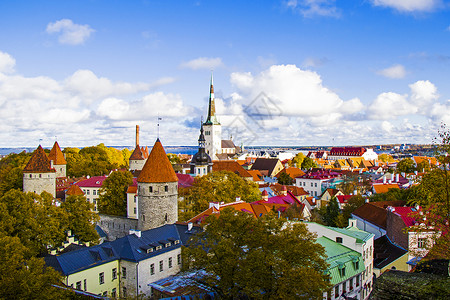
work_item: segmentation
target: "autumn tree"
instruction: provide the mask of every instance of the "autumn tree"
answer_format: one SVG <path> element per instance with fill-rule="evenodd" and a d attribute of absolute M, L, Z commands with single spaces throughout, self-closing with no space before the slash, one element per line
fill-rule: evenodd
<path fill-rule="evenodd" d="M 394 162 L 394 158 L 391 155 L 383 153 L 378 155 L 378 159 L 382 161 L 382 162 L 389 163 Z"/>
<path fill-rule="evenodd" d="M 31 153 L 27 153 L 24 151 L 18 154 L 14 153 L 10 154 L 0 160 L 0 196 L 12 189 L 22 190 L 23 186 L 23 175 L 22 171 L 31 156 Z"/>
<path fill-rule="evenodd" d="M 259 218 L 255 218 L 249 214 L 229 209 L 221 211 L 220 217 L 211 216 L 207 219 L 204 231 L 193 237 L 186 247 L 182 248 L 183 262 L 183 270 L 197 272 L 198 276 L 198 282 L 207 286 L 215 292 L 220 299 L 314 299 L 322 297 L 322 293 L 330 287 L 328 282 L 329 276 L 325 275 L 326 265 L 324 248 L 315 242 L 315 235 L 309 232 L 303 223 L 288 223 L 272 214 Z"/>
<path fill-rule="evenodd" d="M 103 214 L 125 216 L 127 211 L 127 202 L 126 193 L 128 186 L 133 183 L 133 175 L 128 171 L 116 171 L 111 173 L 104 181 L 102 186 L 99 192 L 98 205 L 99 212 Z"/>
<path fill-rule="evenodd" d="M 279 184 L 286 185 L 292 185 L 294 181 L 295 180 L 291 177 L 285 172 L 281 172 L 277 180 Z"/>
<path fill-rule="evenodd" d="M 305 157 L 305 156 L 302 152 L 298 152 L 295 157 L 293 157 L 289 163 L 290 166 L 296 167 L 300 168 Z"/>
<path fill-rule="evenodd" d="M 260 200 L 260 192 L 256 184 L 243 179 L 233 172 L 225 171 L 218 171 L 198 178 L 194 181 L 193 186 L 185 191 L 184 198 L 186 211 L 181 213 L 180 214 L 180 220 L 187 220 L 208 208 L 210 202 L 222 202 L 227 203 L 234 202 L 239 197 L 242 201 L 249 202 Z"/>
<path fill-rule="evenodd" d="M 72 195 L 67 197 L 66 197 L 65 201 L 61 204 L 61 208 L 66 214 L 67 219 L 70 220 L 67 224 L 67 229 L 70 229 L 73 233 L 77 235 L 78 239 L 83 242 L 94 242 L 98 241 L 99 237 L 94 225 L 99 219 L 98 214 L 93 211 L 94 207 L 94 204 L 86 200 L 85 196 L 77 195 Z"/>
<path fill-rule="evenodd" d="M 415 171 L 416 169 L 415 163 L 413 159 L 409 158 L 403 158 L 397 165 L 397 172 L 400 173 L 404 172 L 405 173 L 411 173 Z"/>
<path fill-rule="evenodd" d="M 336 222 L 338 217 L 340 213 L 340 211 L 337 198 L 333 197 L 330 201 L 326 209 L 325 213 L 323 217 L 324 221 L 328 227 L 329 226 L 335 227 L 337 226 Z"/>
<path fill-rule="evenodd" d="M 316 162 L 312 159 L 308 157 L 305 157 L 301 165 L 301 169 L 304 170 L 314 168 L 318 167 L 317 166 Z"/>
<path fill-rule="evenodd" d="M 29 249 L 21 244 L 21 240 L 17 237 L 12 237 L 0 232 L 0 299 L 70 299 L 73 294 L 61 289 L 51 286 L 57 284 L 61 285 L 61 280 L 60 275 L 52 268 L 46 266 L 43 258 L 30 257 Z"/>

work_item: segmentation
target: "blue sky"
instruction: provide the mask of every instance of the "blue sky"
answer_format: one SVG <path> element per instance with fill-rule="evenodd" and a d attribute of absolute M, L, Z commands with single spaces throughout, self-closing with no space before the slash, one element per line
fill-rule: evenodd
<path fill-rule="evenodd" d="M 432 0 L 358 0 L 222 1 L 7 1 L 0 1 L 0 147 L 21 146 L 51 146 L 56 137 L 61 146 L 85 146 L 103 143 L 110 145 L 133 145 L 135 124 L 141 125 L 141 144 L 152 145 L 157 135 L 157 117 L 161 116 L 160 137 L 164 145 L 195 145 L 198 137 L 200 118 L 206 114 L 210 75 L 213 68 L 218 113 L 225 137 L 232 135 L 236 144 L 257 145 L 348 145 L 394 143 L 430 143 L 442 121 L 450 125 L 450 88 L 448 81 L 450 71 L 450 9 L 448 1 Z"/>

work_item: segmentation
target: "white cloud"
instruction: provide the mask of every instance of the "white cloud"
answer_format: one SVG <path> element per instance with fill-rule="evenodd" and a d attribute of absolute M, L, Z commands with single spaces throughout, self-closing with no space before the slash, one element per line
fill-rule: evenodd
<path fill-rule="evenodd" d="M 302 65 L 307 68 L 311 68 L 310 67 L 314 68 L 319 67 L 323 65 L 328 62 L 328 59 L 326 58 L 314 58 L 310 57 L 305 59 Z"/>
<path fill-rule="evenodd" d="M 94 31 L 89 25 L 81 25 L 73 23 L 73 21 L 69 19 L 62 19 L 52 23 L 47 24 L 46 33 L 52 34 L 56 33 L 59 34 L 58 40 L 61 44 L 76 45 L 83 44 L 90 36 Z"/>
<path fill-rule="evenodd" d="M 371 119 L 379 119 L 386 120 L 391 119 L 396 117 L 415 113 L 418 109 L 416 107 L 411 105 L 407 100 L 407 95 L 401 95 L 396 93 L 390 92 L 386 92 L 379 95 L 372 104 L 368 107 L 368 117 Z"/>
<path fill-rule="evenodd" d="M 411 102 L 422 109 L 425 109 L 431 103 L 439 98 L 436 86 L 428 80 L 425 81 L 421 80 L 409 85 L 411 92 Z"/>
<path fill-rule="evenodd" d="M 401 79 L 405 77 L 406 75 L 406 71 L 404 67 L 405 66 L 400 65 L 399 63 L 388 68 L 378 71 L 377 74 L 381 75 L 388 78 L 395 79 Z"/>
<path fill-rule="evenodd" d="M 213 58 L 201 57 L 189 61 L 181 63 L 180 66 L 182 68 L 187 68 L 195 70 L 202 69 L 214 69 L 223 66 L 223 63 L 221 58 Z"/>
<path fill-rule="evenodd" d="M 340 17 L 340 12 L 337 8 L 335 4 L 335 0 L 289 0 L 284 2 L 285 6 L 299 13 L 305 17 L 323 16 Z"/>
<path fill-rule="evenodd" d="M 15 59 L 8 54 L 9 53 L 1 52 L 0 50 L 0 73 L 6 73 L 6 74 L 15 72 L 14 71 L 15 63 Z"/>
<path fill-rule="evenodd" d="M 372 0 L 373 5 L 377 6 L 386 7 L 392 8 L 401 12 L 429 12 L 434 10 L 442 4 L 442 0 Z"/>

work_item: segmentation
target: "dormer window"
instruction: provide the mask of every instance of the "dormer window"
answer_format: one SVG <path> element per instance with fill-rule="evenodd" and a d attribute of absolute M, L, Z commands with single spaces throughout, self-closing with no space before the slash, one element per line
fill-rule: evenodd
<path fill-rule="evenodd" d="M 156 247 L 156 250 L 161 250 L 162 248 L 162 246 L 160 245 Z"/>
<path fill-rule="evenodd" d="M 343 277 L 345 277 L 345 266 L 344 264 L 340 264 L 338 267 L 340 276 Z"/>
<path fill-rule="evenodd" d="M 338 243 L 342 243 L 343 241 L 342 237 L 336 237 L 336 242 Z"/>
<path fill-rule="evenodd" d="M 171 245 L 170 241 L 169 243 L 166 243 L 165 246 L 166 248 L 171 246 Z"/>
<path fill-rule="evenodd" d="M 150 253 L 154 251 L 154 249 L 153 248 L 149 248 L 148 250 L 147 248 L 147 253 Z"/>
<path fill-rule="evenodd" d="M 175 240 L 174 243 L 174 245 L 176 245 L 180 243 L 180 241 L 179 240 Z"/>

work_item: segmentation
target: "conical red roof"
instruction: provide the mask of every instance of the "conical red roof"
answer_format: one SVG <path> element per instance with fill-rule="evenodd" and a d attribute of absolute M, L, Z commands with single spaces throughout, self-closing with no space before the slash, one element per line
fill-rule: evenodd
<path fill-rule="evenodd" d="M 178 179 L 159 139 L 157 139 L 145 164 L 137 180 L 138 182 L 151 183 L 176 182 L 178 181 Z"/>
<path fill-rule="evenodd" d="M 68 195 L 84 195 L 83 191 L 81 189 L 78 185 L 74 184 L 66 191 L 67 196 Z"/>
<path fill-rule="evenodd" d="M 24 173 L 43 173 L 56 172 L 55 169 L 51 168 L 51 164 L 49 159 L 40 144 L 37 149 L 34 152 L 27 164 L 23 170 Z"/>
<path fill-rule="evenodd" d="M 61 150 L 58 143 L 56 142 L 55 142 L 53 147 L 50 152 L 48 157 L 50 161 L 51 160 L 52 160 L 54 165 L 65 165 L 66 163 L 66 159 L 65 161 L 64 155 Z"/>
<path fill-rule="evenodd" d="M 139 145 L 136 145 L 135 149 L 134 150 L 129 159 L 132 160 L 144 160 L 143 154 Z"/>

